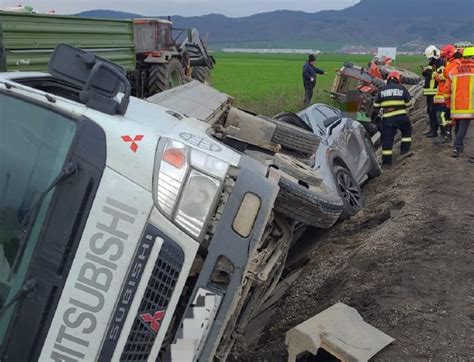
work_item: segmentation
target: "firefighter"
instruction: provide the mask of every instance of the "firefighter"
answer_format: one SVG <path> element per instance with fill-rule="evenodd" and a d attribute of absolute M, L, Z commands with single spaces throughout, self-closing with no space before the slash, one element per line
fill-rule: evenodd
<path fill-rule="evenodd" d="M 440 59 L 440 50 L 433 45 L 431 45 L 425 49 L 425 55 L 429 62 L 427 66 L 423 68 L 422 74 L 424 78 L 424 83 L 423 92 L 426 98 L 428 119 L 429 130 L 424 134 L 426 136 L 430 134 L 437 134 L 438 124 L 437 116 L 435 107 L 434 102 L 434 96 L 436 95 L 437 91 L 438 84 L 435 78 L 435 73 L 438 66 L 441 66 Z"/>
<path fill-rule="evenodd" d="M 456 125 L 456 136 L 452 156 L 457 158 L 464 149 L 464 140 L 471 122 L 474 118 L 474 47 L 469 47 L 464 49 L 463 58 L 460 63 L 448 73 L 449 85 L 449 94 L 451 102 L 451 116 Z"/>
<path fill-rule="evenodd" d="M 447 84 L 445 74 L 449 64 L 453 61 L 456 48 L 450 44 L 444 46 L 441 50 L 440 56 L 443 61 L 443 65 L 437 68 L 435 74 L 435 78 L 438 83 L 438 89 L 434 99 L 438 123 L 440 130 L 440 140 L 449 140 L 450 136 L 449 131 L 449 127 L 450 123 L 448 110 L 446 106 L 446 102 Z M 431 138 L 438 137 L 434 134 L 427 137 Z"/>
<path fill-rule="evenodd" d="M 411 100 L 411 96 L 406 88 L 401 85 L 401 75 L 395 71 L 389 74 L 387 78 L 387 85 L 380 90 L 376 96 L 374 106 L 375 107 L 382 110 L 382 164 L 386 167 L 390 167 L 392 163 L 393 147 L 394 140 L 397 130 L 400 130 L 402 135 L 401 144 L 401 155 L 405 154 L 409 152 L 412 144 L 412 128 L 407 109 Z"/>
<path fill-rule="evenodd" d="M 310 54 L 307 61 L 304 65 L 302 74 L 305 91 L 305 96 L 304 103 L 305 107 L 310 105 L 316 83 L 316 75 L 319 74 L 324 75 L 327 73 L 323 70 L 315 67 L 314 66 L 316 59 L 315 55 Z"/>
<path fill-rule="evenodd" d="M 441 127 L 444 127 L 445 132 L 441 135 L 439 140 L 434 143 L 439 144 L 444 144 L 450 142 L 452 138 L 452 126 L 451 111 L 450 88 L 451 84 L 449 80 L 449 73 L 454 69 L 461 63 L 463 55 L 461 49 L 456 49 L 456 50 L 452 57 L 448 60 L 443 73 L 443 79 L 445 80 L 439 90 L 439 93 L 443 95 L 444 99 L 444 104 L 443 111 L 439 115 L 440 122 Z"/>

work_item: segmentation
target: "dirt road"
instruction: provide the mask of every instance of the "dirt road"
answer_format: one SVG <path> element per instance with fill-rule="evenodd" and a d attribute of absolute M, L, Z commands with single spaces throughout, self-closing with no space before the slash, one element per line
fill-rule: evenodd
<path fill-rule="evenodd" d="M 322 235 L 306 235 L 315 247 L 310 261 L 299 278 L 279 303 L 271 323 L 258 341 L 237 356 L 239 360 L 282 361 L 287 358 L 284 338 L 286 331 L 337 302 L 341 301 L 357 309 L 367 321 L 396 339 L 395 343 L 376 356 L 375 360 L 385 361 L 402 360 L 466 360 L 474 358 L 474 164 L 468 163 L 467 156 L 474 156 L 474 124 L 470 132 L 465 154 L 459 159 L 451 159 L 449 146 L 437 146 L 421 136 L 424 126 L 421 121 L 415 128 L 413 157 L 395 163 L 395 167 L 364 187 L 367 197 L 366 208 L 354 218 L 339 225 Z"/>

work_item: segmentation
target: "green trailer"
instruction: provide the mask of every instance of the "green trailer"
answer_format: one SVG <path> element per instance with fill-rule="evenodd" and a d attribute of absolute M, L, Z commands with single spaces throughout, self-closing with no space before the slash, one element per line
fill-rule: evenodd
<path fill-rule="evenodd" d="M 97 55 L 119 64 L 128 71 L 134 71 L 136 60 L 133 33 L 133 20 L 112 20 L 85 18 L 74 16 L 58 16 L 31 14 L 24 14 L 0 12 L 0 71 L 47 71 L 47 65 L 52 52 L 58 43 L 64 43 L 90 51 Z"/>
<path fill-rule="evenodd" d="M 0 72 L 21 71 L 37 71 L 46 72 L 49 59 L 57 44 L 64 43 L 88 51 L 122 66 L 126 71 L 132 87 L 133 96 L 145 98 L 161 91 L 184 83 L 187 75 L 204 82 L 209 82 L 209 72 L 215 61 L 208 53 L 196 29 L 173 29 L 171 21 L 159 19 L 114 20 L 106 19 L 87 18 L 76 16 L 64 16 L 6 12 L 0 11 Z M 173 30 L 181 31 L 175 39 L 172 35 Z"/>

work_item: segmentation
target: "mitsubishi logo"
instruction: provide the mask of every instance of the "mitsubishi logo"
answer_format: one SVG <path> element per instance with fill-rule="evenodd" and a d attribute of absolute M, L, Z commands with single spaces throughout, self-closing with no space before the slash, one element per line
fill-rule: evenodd
<path fill-rule="evenodd" d="M 138 149 L 138 145 L 137 142 L 141 141 L 144 137 L 144 135 L 137 135 L 132 139 L 129 135 L 125 135 L 121 137 L 123 141 L 127 143 L 130 142 L 131 142 L 130 148 L 132 151 L 132 152 L 136 153 Z"/>
<path fill-rule="evenodd" d="M 158 333 L 159 327 L 160 329 L 160 323 L 164 317 L 165 313 L 165 311 L 158 311 L 153 314 L 148 313 L 144 313 L 139 315 L 140 319 L 144 322 L 149 325 L 153 332 Z"/>

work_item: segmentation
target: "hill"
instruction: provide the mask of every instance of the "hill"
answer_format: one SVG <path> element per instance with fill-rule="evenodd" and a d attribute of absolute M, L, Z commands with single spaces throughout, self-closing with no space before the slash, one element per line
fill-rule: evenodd
<path fill-rule="evenodd" d="M 247 46 L 264 47 L 313 47 L 330 48 L 344 45 L 389 46 L 399 46 L 412 42 L 419 44 L 452 42 L 460 40 L 474 40 L 474 0 L 451 0 L 448 7 L 444 0 L 361 0 L 357 5 L 338 11 L 325 11 L 310 13 L 295 11 L 281 10 L 239 18 L 232 18 L 217 14 L 191 17 L 171 16 L 176 27 L 197 27 L 202 34 L 208 34 L 211 46 L 228 46 L 243 47 Z M 141 15 L 105 10 L 94 10 L 81 13 L 81 16 L 116 18 L 124 18 L 142 17 Z"/>

